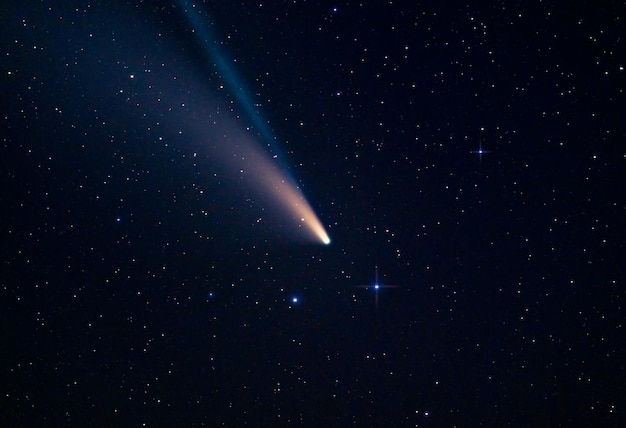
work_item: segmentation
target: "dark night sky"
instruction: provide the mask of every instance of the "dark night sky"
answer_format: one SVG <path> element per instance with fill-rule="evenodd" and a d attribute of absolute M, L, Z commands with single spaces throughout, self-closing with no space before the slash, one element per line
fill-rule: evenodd
<path fill-rule="evenodd" d="M 385 1 L 368 2 L 80 2 L 2 2 L 1 118 L 0 426 L 434 426 L 626 426 L 625 248 L 626 78 L 625 6 L 618 1 L 568 2 L 566 6 L 544 1 L 486 3 Z M 249 143 L 295 180 L 333 239 L 329 246 L 306 241 L 303 227 L 270 199 L 271 189 L 259 190 L 258 157 L 242 154 Z M 381 282 L 398 288 L 358 288 L 373 284 L 377 265 Z"/>

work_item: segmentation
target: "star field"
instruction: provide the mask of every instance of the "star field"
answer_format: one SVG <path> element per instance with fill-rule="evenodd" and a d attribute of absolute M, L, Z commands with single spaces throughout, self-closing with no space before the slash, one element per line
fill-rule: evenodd
<path fill-rule="evenodd" d="M 370 2 L 72 2 L 29 2 L 3 5 L 1 88 L 0 297 L 0 426 L 19 426 L 624 426 L 626 420 L 624 260 L 626 140 L 624 4 L 610 1 L 569 3 L 567 7 L 544 1 L 482 5 L 392 1 Z M 302 240 L 305 222 L 272 203 L 269 181 L 254 154 L 260 153 L 296 185 L 329 234 L 330 246 Z M 380 290 L 357 288 L 372 283 L 375 265 L 381 269 Z"/>

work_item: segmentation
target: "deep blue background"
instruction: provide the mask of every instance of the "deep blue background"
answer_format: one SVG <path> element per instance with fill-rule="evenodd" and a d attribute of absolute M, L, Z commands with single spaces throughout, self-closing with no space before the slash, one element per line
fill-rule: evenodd
<path fill-rule="evenodd" d="M 178 3 L 45 2 L 7 3 L 2 7 L 1 119 L 0 421 L 3 426 L 321 426 L 623 426 L 625 419 L 624 276 L 625 83 L 624 6 L 618 2 L 569 2 L 566 8 L 549 2 L 475 4 L 427 2 L 245 2 L 200 2 L 194 10 L 216 39 L 200 41 Z M 331 246 L 299 242 L 289 226 L 276 220 L 272 206 L 211 156 L 223 123 L 251 129 L 259 145 L 276 150 L 331 234 Z M 244 90 L 277 139 L 264 142 L 234 95 Z M 240 87 L 231 87 L 215 66 L 207 45 L 213 44 L 240 76 Z M 373 282 L 376 265 L 382 282 L 401 287 L 381 289 L 376 309 L 372 290 L 356 287 Z"/>

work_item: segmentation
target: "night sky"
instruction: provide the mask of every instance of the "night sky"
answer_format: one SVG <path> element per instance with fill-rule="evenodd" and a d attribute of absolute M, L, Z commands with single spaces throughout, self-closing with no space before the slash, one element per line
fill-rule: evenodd
<path fill-rule="evenodd" d="M 620 1 L 527 2 L 291 1 L 54 2 L 44 1 L 1 2 L 0 153 L 0 425 L 8 427 L 61 426 L 291 426 L 461 426 L 626 426 L 625 242 L 626 236 L 626 6 Z M 327 246 L 310 234 L 308 225 L 278 202 L 282 197 L 268 180 L 270 170 L 282 174 L 280 182 L 300 190 L 333 241 Z"/>

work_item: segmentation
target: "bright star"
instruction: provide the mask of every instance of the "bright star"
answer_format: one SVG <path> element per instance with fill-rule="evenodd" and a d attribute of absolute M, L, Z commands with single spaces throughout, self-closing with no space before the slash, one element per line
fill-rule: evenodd
<path fill-rule="evenodd" d="M 378 279 L 378 268 L 376 265 L 375 270 L 375 280 L 373 284 L 371 285 L 358 285 L 355 287 L 362 288 L 367 288 L 367 289 L 371 288 L 374 290 L 375 298 L 375 306 L 376 312 L 378 309 L 378 299 L 379 291 L 384 288 L 399 288 L 398 286 L 394 285 L 381 284 Z"/>
<path fill-rule="evenodd" d="M 295 295 L 291 297 L 290 297 L 288 301 L 289 305 L 288 306 L 289 308 L 293 308 L 300 305 L 301 303 L 300 297 Z"/>
<path fill-rule="evenodd" d="M 476 154 L 477 154 L 479 158 L 479 160 L 482 160 L 482 156 L 485 154 L 491 153 L 491 151 L 489 151 L 483 150 L 482 146 L 482 142 L 480 143 L 479 144 L 479 148 L 476 150 L 469 151 L 471 152 L 469 153 Z"/>

